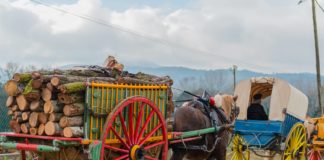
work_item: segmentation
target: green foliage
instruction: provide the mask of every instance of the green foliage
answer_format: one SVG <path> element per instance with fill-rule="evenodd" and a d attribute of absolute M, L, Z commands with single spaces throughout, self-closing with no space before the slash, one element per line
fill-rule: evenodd
<path fill-rule="evenodd" d="M 23 94 L 27 94 L 31 92 L 32 90 L 32 80 L 30 80 L 26 86 L 23 92 Z"/>

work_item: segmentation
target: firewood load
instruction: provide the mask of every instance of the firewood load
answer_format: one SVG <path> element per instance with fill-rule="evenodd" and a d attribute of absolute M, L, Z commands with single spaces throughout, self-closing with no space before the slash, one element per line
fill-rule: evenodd
<path fill-rule="evenodd" d="M 81 137 L 83 137 L 83 133 L 85 104 L 86 99 L 85 95 L 87 84 L 87 82 L 97 82 L 117 84 L 165 84 L 171 86 L 173 82 L 168 76 L 163 77 L 159 77 L 142 73 L 132 74 L 117 67 L 105 68 L 98 66 L 81 66 L 66 70 L 43 70 L 25 73 L 17 73 L 4 85 L 4 89 L 8 96 L 6 103 L 8 110 L 8 115 L 12 117 L 12 119 L 9 124 L 13 132 L 18 133 L 47 136 Z M 168 112 L 171 113 L 173 107 L 171 106 Z M 171 105 L 172 97 L 168 97 Z"/>

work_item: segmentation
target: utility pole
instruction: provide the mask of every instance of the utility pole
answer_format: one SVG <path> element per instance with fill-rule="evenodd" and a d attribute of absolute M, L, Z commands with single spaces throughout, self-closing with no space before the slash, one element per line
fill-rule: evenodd
<path fill-rule="evenodd" d="M 233 65 L 233 92 L 235 92 L 236 84 L 236 71 L 238 67 L 235 65 Z"/>
<path fill-rule="evenodd" d="M 318 101 L 320 109 L 321 116 L 323 116 L 322 100 L 321 91 L 321 80 L 320 63 L 319 48 L 318 41 L 317 24 L 316 15 L 316 11 L 315 0 L 312 0 L 312 15 L 313 19 L 314 37 L 315 44 L 316 62 L 317 80 L 318 99 Z"/>

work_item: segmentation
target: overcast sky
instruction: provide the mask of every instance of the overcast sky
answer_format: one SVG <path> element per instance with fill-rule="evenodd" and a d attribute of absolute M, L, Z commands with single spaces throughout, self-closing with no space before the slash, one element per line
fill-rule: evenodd
<path fill-rule="evenodd" d="M 116 0 L 112 1 L 104 0 L 37 0 L 51 6 L 49 7 L 36 3 L 31 0 L 0 0 L 0 65 L 11 62 L 41 66 L 58 66 L 68 64 L 102 64 L 107 55 L 114 55 L 127 66 L 137 65 L 152 66 L 181 66 L 200 69 L 208 69 L 227 68 L 234 64 L 242 68 L 266 72 L 315 72 L 315 59 L 311 13 L 311 4 L 309 0 L 297 6 L 298 0 Z M 320 41 L 320 50 L 324 55 L 324 13 L 318 9 L 318 25 Z M 324 73 L 324 56 L 321 56 L 322 69 Z M 324 0 L 317 1 L 324 6 Z"/>

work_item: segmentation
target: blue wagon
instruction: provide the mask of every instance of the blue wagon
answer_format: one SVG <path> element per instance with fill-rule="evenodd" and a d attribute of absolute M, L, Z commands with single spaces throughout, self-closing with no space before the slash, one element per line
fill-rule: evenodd
<path fill-rule="evenodd" d="M 306 151 L 307 143 L 306 130 L 303 124 L 304 120 L 305 120 L 308 107 L 308 99 L 304 94 L 287 82 L 281 79 L 266 77 L 258 77 L 242 81 L 238 84 L 235 90 L 235 94 L 238 95 L 237 105 L 240 109 L 240 112 L 234 126 L 233 135 L 230 146 L 231 151 L 229 153 L 228 157 L 233 160 L 249 160 L 251 152 L 258 156 L 271 158 L 278 154 L 281 154 L 281 160 L 299 160 L 306 159 Z M 269 120 L 247 120 L 247 113 L 248 107 L 252 102 L 252 96 L 258 93 L 262 94 L 262 99 L 269 107 L 265 108 Z"/>

